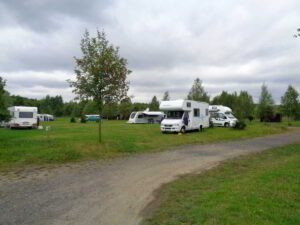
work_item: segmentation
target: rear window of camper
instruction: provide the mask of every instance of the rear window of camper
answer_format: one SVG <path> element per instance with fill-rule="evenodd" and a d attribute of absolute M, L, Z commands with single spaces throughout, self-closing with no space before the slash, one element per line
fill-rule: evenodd
<path fill-rule="evenodd" d="M 33 118 L 33 112 L 19 112 L 19 118 Z"/>

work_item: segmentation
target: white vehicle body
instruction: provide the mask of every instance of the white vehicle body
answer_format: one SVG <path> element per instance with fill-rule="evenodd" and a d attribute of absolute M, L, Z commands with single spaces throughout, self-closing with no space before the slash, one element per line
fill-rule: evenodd
<path fill-rule="evenodd" d="M 149 109 L 144 110 L 146 111 L 141 111 L 133 112 L 131 113 L 129 119 L 127 123 L 136 124 L 157 123 L 160 123 L 163 119 L 165 115 L 163 112 L 155 111 L 149 111 Z"/>
<path fill-rule="evenodd" d="M 9 107 L 8 109 L 11 115 L 11 119 L 8 124 L 9 127 L 12 128 L 36 128 L 37 126 L 37 115 L 38 110 L 37 107 L 17 106 L 12 106 L 14 107 Z"/>
<path fill-rule="evenodd" d="M 238 121 L 232 113 L 232 111 L 229 107 L 221 105 L 211 105 L 209 106 L 209 110 L 211 117 L 211 122 L 212 122 L 214 126 L 231 127 L 235 126 L 236 122 Z"/>
<path fill-rule="evenodd" d="M 160 105 L 160 110 L 164 111 L 167 117 L 162 121 L 160 126 L 161 132 L 183 132 L 190 130 L 201 130 L 209 127 L 209 107 L 208 103 L 189 100 L 173 100 L 169 101 L 162 101 Z"/>
<path fill-rule="evenodd" d="M 54 121 L 54 116 L 49 114 L 38 114 L 38 117 L 40 121 Z"/>

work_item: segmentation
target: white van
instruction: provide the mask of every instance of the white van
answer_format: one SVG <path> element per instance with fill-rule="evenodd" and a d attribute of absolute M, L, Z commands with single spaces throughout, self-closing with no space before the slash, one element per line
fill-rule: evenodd
<path fill-rule="evenodd" d="M 37 126 L 37 114 L 38 110 L 37 107 L 18 106 L 14 106 L 8 108 L 9 111 L 11 116 L 11 120 L 9 121 L 8 126 L 11 128 L 36 128 Z"/>
<path fill-rule="evenodd" d="M 127 123 L 134 124 L 138 124 L 155 123 L 160 123 L 163 119 L 165 116 L 166 115 L 162 112 L 156 111 L 149 111 L 148 107 L 145 111 L 141 111 L 133 112 L 131 113 L 129 119 Z"/>
<path fill-rule="evenodd" d="M 214 126 L 231 127 L 235 126 L 235 125 L 237 122 L 238 121 L 233 114 L 231 108 L 221 105 L 210 105 L 209 108 L 209 110 L 211 118 L 211 122 Z"/>
<path fill-rule="evenodd" d="M 201 131 L 204 128 L 209 128 L 209 107 L 208 103 L 189 100 L 173 100 L 169 101 L 162 101 L 160 105 L 160 110 L 165 111 L 166 117 L 161 123 L 160 129 L 162 133 L 169 132 L 180 132 L 184 133 L 189 130 L 197 130 Z"/>

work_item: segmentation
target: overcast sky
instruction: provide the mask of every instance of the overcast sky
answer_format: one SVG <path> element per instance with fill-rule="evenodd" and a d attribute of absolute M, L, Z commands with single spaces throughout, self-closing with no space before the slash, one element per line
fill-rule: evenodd
<path fill-rule="evenodd" d="M 195 78 L 200 77 L 209 96 L 214 96 L 225 90 L 230 92 L 244 90 L 249 91 L 257 101 L 262 83 L 266 83 L 277 103 L 290 83 L 300 92 L 300 38 L 292 38 L 300 24 L 300 0 L 250 0 L 246 1 L 234 0 L 184 0 L 147 1 L 129 0 L 16 0 L 0 0 L 0 75 L 7 80 L 7 89 L 11 93 L 40 99 L 46 95 L 62 95 L 66 102 L 74 97 L 66 81 L 68 79 L 74 79 L 74 56 L 80 56 L 80 41 L 86 28 L 94 35 L 97 28 L 106 32 L 108 38 L 114 45 L 119 46 L 121 55 L 127 59 L 132 72 L 128 78 L 130 82 L 129 94 L 134 96 L 133 101 L 149 101 L 154 94 L 160 99 L 165 91 L 169 91 L 172 99 L 185 98 Z"/>

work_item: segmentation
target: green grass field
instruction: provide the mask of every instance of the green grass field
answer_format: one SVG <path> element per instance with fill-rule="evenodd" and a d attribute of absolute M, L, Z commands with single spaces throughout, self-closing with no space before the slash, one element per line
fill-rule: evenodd
<path fill-rule="evenodd" d="M 198 175 L 188 175 L 164 186 L 159 192 L 157 206 L 150 217 L 144 221 L 145 225 L 211 225 L 215 224 L 222 225 L 280 225 L 300 225 L 300 144 L 284 147 L 270 150 L 262 153 L 238 158 L 228 161 L 213 169 Z"/>
<path fill-rule="evenodd" d="M 265 124 L 254 122 L 248 125 L 246 129 L 241 131 L 223 128 L 210 128 L 201 133 L 197 132 L 189 133 L 184 135 L 168 134 L 161 134 L 157 124 L 128 124 L 124 121 L 103 121 L 103 141 L 102 145 L 97 143 L 97 134 L 98 124 L 95 122 L 89 122 L 85 124 L 77 123 L 70 123 L 68 118 L 60 118 L 56 121 L 52 122 L 42 123 L 43 126 L 51 126 L 51 130 L 47 132 L 44 130 L 12 130 L 4 128 L 0 128 L 0 170 L 4 170 L 29 164 L 62 163 L 82 160 L 95 159 L 105 159 L 135 153 L 140 153 L 154 151 L 161 151 L 174 146 L 196 143 L 206 143 L 223 141 L 254 137 L 283 132 L 286 131 L 287 124 Z"/>

